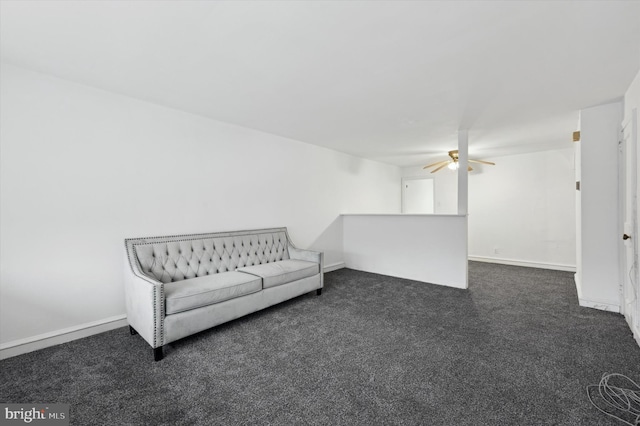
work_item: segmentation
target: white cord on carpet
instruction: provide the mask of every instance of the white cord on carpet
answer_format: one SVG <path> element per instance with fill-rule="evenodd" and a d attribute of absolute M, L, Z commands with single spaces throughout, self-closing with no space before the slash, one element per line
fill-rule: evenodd
<path fill-rule="evenodd" d="M 587 386 L 587 395 L 592 405 L 605 414 L 623 422 L 624 423 L 631 426 L 640 426 L 640 386 L 625 375 L 614 373 L 610 374 L 604 373 L 598 385 Z M 604 408 L 597 405 L 591 397 L 590 390 L 595 388 L 598 389 L 599 394 L 604 402 Z M 628 418 L 630 421 L 604 409 L 612 411 L 617 410 L 619 415 L 629 414 Z M 621 386 L 614 386 L 610 381 L 613 379 Z M 631 387 L 622 387 L 627 385 Z"/>

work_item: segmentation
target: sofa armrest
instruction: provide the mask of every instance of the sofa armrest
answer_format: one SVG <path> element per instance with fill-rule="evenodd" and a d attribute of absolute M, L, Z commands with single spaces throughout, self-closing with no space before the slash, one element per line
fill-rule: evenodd
<path fill-rule="evenodd" d="M 165 314 L 164 301 L 164 284 L 147 276 L 140 271 L 136 262 L 129 258 L 125 253 L 124 277 L 127 318 L 128 323 L 132 327 L 154 348 L 161 347 L 164 343 L 164 318 Z"/>
<path fill-rule="evenodd" d="M 302 260 L 317 263 L 319 264 L 319 270 L 321 278 L 321 283 L 320 287 L 322 288 L 324 283 L 324 253 L 316 251 L 300 249 L 290 245 L 288 247 L 289 257 L 294 260 Z"/>

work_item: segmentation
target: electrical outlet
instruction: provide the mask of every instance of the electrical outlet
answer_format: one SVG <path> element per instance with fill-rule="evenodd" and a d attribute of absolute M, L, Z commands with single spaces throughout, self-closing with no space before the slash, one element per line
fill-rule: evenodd
<path fill-rule="evenodd" d="M 494 254 L 500 254 L 500 249 L 498 247 L 494 247 Z"/>

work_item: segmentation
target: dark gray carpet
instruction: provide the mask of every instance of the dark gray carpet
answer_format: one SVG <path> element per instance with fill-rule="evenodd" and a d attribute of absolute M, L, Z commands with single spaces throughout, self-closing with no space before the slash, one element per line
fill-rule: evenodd
<path fill-rule="evenodd" d="M 638 381 L 640 377 L 640 350 L 621 315 L 578 307 L 572 273 L 477 263 L 470 263 L 470 289 L 466 291 L 344 269 L 326 274 L 324 294 L 316 298 L 315 292 L 171 344 L 163 361 L 154 364 L 150 347 L 138 336 L 132 336 L 123 328 L 0 362 L 0 400 L 4 402 L 70 403 L 73 425 L 177 425 L 290 424 L 355 425 L 401 424 L 416 425 L 620 425 L 593 408 L 586 398 L 585 386 L 597 383 L 604 372 L 620 372 Z"/>

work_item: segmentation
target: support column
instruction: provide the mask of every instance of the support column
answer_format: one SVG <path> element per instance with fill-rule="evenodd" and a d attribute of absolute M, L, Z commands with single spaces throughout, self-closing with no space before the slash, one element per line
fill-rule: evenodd
<path fill-rule="evenodd" d="M 459 165 L 458 170 L 458 214 L 464 215 L 464 247 L 466 248 L 464 256 L 464 278 L 465 283 L 464 288 L 468 288 L 468 262 L 466 261 L 468 258 L 468 176 L 468 130 L 458 130 L 458 161 Z"/>
<path fill-rule="evenodd" d="M 468 164 L 468 130 L 458 130 L 458 161 L 459 165 L 458 172 L 458 214 L 465 215 L 468 213 L 468 170 L 467 172 Z"/>

